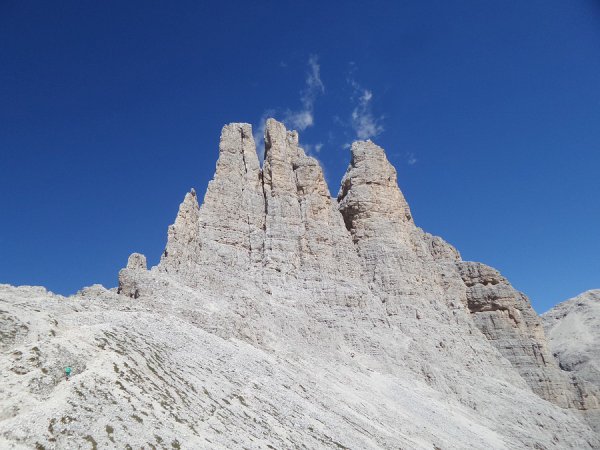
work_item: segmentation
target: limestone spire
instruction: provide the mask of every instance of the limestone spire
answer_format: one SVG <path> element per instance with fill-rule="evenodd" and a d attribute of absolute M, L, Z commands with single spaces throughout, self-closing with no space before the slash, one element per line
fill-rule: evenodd
<path fill-rule="evenodd" d="M 340 208 L 349 229 L 357 231 L 361 226 L 358 222 L 366 225 L 378 218 L 384 218 L 392 222 L 401 223 L 412 222 L 412 217 L 409 206 L 398 186 L 396 170 L 388 161 L 383 149 L 370 141 L 357 141 L 352 144 L 351 153 L 351 162 L 342 181 L 338 197 Z"/>
<path fill-rule="evenodd" d="M 213 180 L 209 184 L 201 207 L 199 207 L 194 190 L 186 196 L 174 225 L 169 230 L 169 242 L 160 264 L 168 271 L 174 271 L 184 278 L 197 281 L 197 274 L 201 266 L 210 267 L 233 267 L 244 270 L 262 261 L 265 211 L 261 172 L 253 136 L 251 125 L 244 123 L 230 123 L 222 128 L 219 146 L 219 155 Z M 179 245 L 185 242 L 185 246 Z"/>
<path fill-rule="evenodd" d="M 201 210 L 200 219 L 201 241 L 204 248 L 202 257 L 205 262 L 209 263 L 218 261 L 227 265 L 246 269 L 254 264 L 258 264 L 262 257 L 264 218 L 264 198 L 262 186 L 262 177 L 251 125 L 246 123 L 231 123 L 222 128 L 219 146 L 219 157 L 214 178 L 209 184 Z"/>
<path fill-rule="evenodd" d="M 180 205 L 174 224 L 170 225 L 168 229 L 168 235 L 166 247 L 161 258 L 160 267 L 169 272 L 177 271 L 180 265 L 184 264 L 189 265 L 195 258 L 198 252 L 198 231 L 199 209 L 196 192 L 193 188 L 185 196 L 184 200 Z"/>
<path fill-rule="evenodd" d="M 292 166 L 292 160 L 296 157 L 298 150 L 298 134 L 294 131 L 288 132 L 283 124 L 271 118 L 266 121 L 265 136 L 265 158 L 263 172 L 265 188 L 265 192 L 273 195 L 282 194 L 293 195 L 296 191 L 295 179 Z"/>

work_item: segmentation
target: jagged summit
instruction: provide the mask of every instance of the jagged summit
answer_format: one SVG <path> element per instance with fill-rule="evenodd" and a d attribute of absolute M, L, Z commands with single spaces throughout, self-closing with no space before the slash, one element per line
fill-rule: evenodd
<path fill-rule="evenodd" d="M 295 131 L 287 131 L 282 123 L 269 119 L 265 126 L 265 165 L 260 169 L 250 126 L 246 124 L 229 124 L 223 129 L 215 178 L 209 185 L 199 216 L 214 224 L 210 230 L 201 226 L 195 236 L 205 243 L 194 248 L 210 247 L 210 256 L 221 255 L 221 264 L 243 270 L 269 292 L 274 285 L 282 288 L 303 280 L 293 291 L 308 290 L 317 320 L 321 320 L 321 304 L 360 306 L 362 320 L 374 320 L 402 328 L 408 325 L 422 335 L 418 355 L 412 363 L 417 371 L 423 371 L 423 361 L 436 357 L 429 352 L 437 343 L 426 343 L 428 336 L 436 340 L 442 326 L 451 334 L 461 328 L 470 335 L 476 327 L 538 395 L 561 406 L 587 410 L 599 407 L 597 389 L 571 377 L 560 369 L 549 353 L 541 323 L 525 296 L 517 291 L 495 270 L 479 263 L 463 262 L 458 251 L 438 237 L 428 235 L 415 226 L 409 206 L 398 186 L 396 170 L 388 161 L 384 150 L 371 141 L 357 141 L 352 144 L 350 165 L 342 180 L 336 203 L 331 198 L 318 161 L 305 155 Z M 470 338 L 460 335 L 461 346 L 453 339 L 453 362 L 465 360 L 462 345 L 475 348 Z M 181 273 L 189 285 L 195 285 L 194 278 L 204 271 Z M 330 288 L 323 290 L 323 279 L 334 282 Z M 194 260 L 202 261 L 216 262 L 207 255 Z M 341 282 L 352 285 L 349 290 L 340 289 Z M 350 312 L 342 309 L 336 313 L 345 317 Z M 222 236 L 228 237 L 225 246 L 220 245 Z M 383 344 L 370 342 L 369 346 L 378 347 Z M 291 280 L 280 274 L 293 275 Z M 281 298 L 290 297 L 282 291 Z"/>
<path fill-rule="evenodd" d="M 370 141 L 357 141 L 351 145 L 351 160 L 350 165 L 341 183 L 338 199 L 343 215 L 350 220 L 361 220 L 361 217 L 353 217 L 357 214 L 367 215 L 378 214 L 388 216 L 389 221 L 399 223 L 413 221 L 410 209 L 397 183 L 397 174 L 395 168 L 389 163 L 383 149 Z M 353 225 L 349 224 L 347 228 L 351 229 Z"/>
<path fill-rule="evenodd" d="M 159 264 L 148 270 L 143 255 L 133 254 L 119 274 L 119 288 L 111 291 L 96 285 L 66 299 L 40 289 L 0 286 L 3 346 L 1 399 L 0 447 L 37 446 L 49 448 L 88 444 L 104 447 L 259 448 L 598 448 L 598 385 L 562 370 L 549 350 L 542 324 L 524 295 L 516 291 L 497 271 L 483 264 L 463 261 L 455 247 L 417 227 L 398 184 L 396 172 L 381 148 L 368 140 L 353 143 L 351 160 L 336 199 L 331 196 L 318 161 L 306 155 L 295 131 L 288 131 L 283 124 L 271 119 L 266 122 L 264 164 L 260 165 L 250 124 L 233 123 L 222 128 L 215 174 L 201 203 L 193 189 L 187 193 L 169 230 L 166 247 Z M 75 370 L 67 385 L 55 369 L 68 364 Z"/>
<path fill-rule="evenodd" d="M 188 193 L 182 204 L 174 225 L 170 228 L 167 247 L 159 265 L 160 270 L 178 274 L 189 279 L 193 278 L 189 262 L 194 261 L 198 267 L 214 264 L 216 259 L 225 265 L 242 269 L 256 268 L 286 273 L 322 269 L 320 262 L 323 256 L 332 255 L 344 266 L 353 251 L 349 242 L 340 249 L 338 235 L 346 233 L 335 202 L 331 198 L 323 173 L 316 159 L 307 156 L 298 143 L 298 133 L 287 131 L 282 123 L 269 118 L 265 130 L 265 156 L 263 168 L 260 167 L 250 124 L 229 124 L 223 128 L 219 148 L 219 157 L 214 178 L 209 184 L 201 209 Z"/>

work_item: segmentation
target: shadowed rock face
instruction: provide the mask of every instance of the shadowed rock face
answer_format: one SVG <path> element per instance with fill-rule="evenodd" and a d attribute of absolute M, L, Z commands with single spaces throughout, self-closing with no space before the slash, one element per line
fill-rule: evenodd
<path fill-rule="evenodd" d="M 600 440 L 588 423 L 598 428 L 597 400 L 594 389 L 560 369 L 548 348 L 544 332 L 526 297 L 514 290 L 498 272 L 482 264 L 462 261 L 459 252 L 443 240 L 418 229 L 384 150 L 369 141 L 356 142 L 337 199 L 331 197 L 318 161 L 304 153 L 297 134 L 271 118 L 265 126 L 265 163 L 260 167 L 250 125 L 233 123 L 222 128 L 216 172 L 200 205 L 194 189 L 185 196 L 173 225 L 169 227 L 167 244 L 158 266 L 147 269 L 144 255 L 133 254 L 120 274 L 118 291 L 95 285 L 65 299 L 39 288 L 0 286 L 0 373 L 12 375 L 1 378 L 0 447 L 60 447 L 84 445 L 189 448 L 533 448 L 599 448 Z M 75 369 L 67 385 L 62 379 L 65 364 Z"/>
<path fill-rule="evenodd" d="M 144 277 L 147 267 L 146 257 L 142 254 L 138 253 L 134 253 L 129 256 L 127 266 L 119 272 L 119 282 L 118 293 L 133 298 L 137 298 L 141 295 L 140 290 L 144 290 Z"/>

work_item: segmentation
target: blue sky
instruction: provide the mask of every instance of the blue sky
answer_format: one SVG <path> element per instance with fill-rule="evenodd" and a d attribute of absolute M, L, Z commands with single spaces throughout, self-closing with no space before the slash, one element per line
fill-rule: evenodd
<path fill-rule="evenodd" d="M 348 143 L 357 138 L 370 138 L 386 149 L 418 225 L 456 245 L 465 259 L 482 261 L 497 268 L 542 311 L 582 291 L 600 287 L 600 2 L 588 0 L 554 1 L 252 2 L 32 1 L 3 0 L 0 9 L 0 283 L 43 285 L 65 295 L 93 283 L 116 286 L 117 274 L 132 251 L 144 252 L 155 265 L 165 245 L 167 230 L 185 193 L 193 186 L 202 194 L 215 169 L 220 128 L 228 122 L 250 122 L 258 132 L 262 119 L 270 114 L 300 129 L 300 141 L 322 162 L 333 196 L 349 161 Z"/>

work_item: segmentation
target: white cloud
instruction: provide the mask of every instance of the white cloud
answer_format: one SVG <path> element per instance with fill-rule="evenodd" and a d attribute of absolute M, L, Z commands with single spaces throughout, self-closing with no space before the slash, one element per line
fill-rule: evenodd
<path fill-rule="evenodd" d="M 314 144 L 306 144 L 300 143 L 300 147 L 304 149 L 307 155 L 315 157 L 315 154 L 319 154 L 323 146 L 323 143 L 319 142 L 319 143 L 312 145 Z"/>
<path fill-rule="evenodd" d="M 291 128 L 302 131 L 314 124 L 314 117 L 312 111 L 308 110 L 293 112 L 288 110 L 284 116 L 283 121 L 286 125 Z"/>
<path fill-rule="evenodd" d="M 262 162 L 264 158 L 264 136 L 266 125 L 266 120 L 274 115 L 276 111 L 269 109 L 264 112 L 259 120 L 258 125 L 254 130 L 253 136 L 258 153 L 259 160 Z"/>
<path fill-rule="evenodd" d="M 259 150 L 259 157 L 262 162 L 263 156 L 264 144 L 264 134 L 267 118 L 281 116 L 281 121 L 285 124 L 287 128 L 302 131 L 314 125 L 314 108 L 317 97 L 325 92 L 325 87 L 320 76 L 320 67 L 317 55 L 311 55 L 308 60 L 308 70 L 306 76 L 304 88 L 300 92 L 300 98 L 301 108 L 298 110 L 287 109 L 282 112 L 275 109 L 268 109 L 262 114 L 254 133 L 254 138 L 256 145 Z M 321 150 L 322 144 L 321 143 L 314 145 L 303 145 L 308 154 L 313 151 L 317 153 Z M 279 65 L 287 67 L 286 62 L 281 62 Z"/>
<path fill-rule="evenodd" d="M 301 93 L 300 100 L 302 105 L 302 109 L 298 111 L 287 110 L 284 116 L 283 121 L 288 127 L 302 131 L 314 124 L 314 105 L 318 96 L 324 92 L 325 88 L 320 76 L 320 67 L 317 56 L 311 55 L 308 61 L 309 70 L 306 77 L 305 86 Z"/>
<path fill-rule="evenodd" d="M 351 71 L 347 79 L 353 90 L 351 97 L 351 102 L 355 105 L 350 118 L 352 127 L 354 130 L 358 139 L 365 140 L 377 136 L 385 130 L 382 124 L 383 116 L 377 117 L 373 114 L 371 104 L 373 97 L 373 91 L 363 88 L 353 77 L 354 66 L 352 66 Z"/>
<path fill-rule="evenodd" d="M 416 164 L 418 160 L 417 159 L 415 156 L 415 154 L 411 152 L 408 152 L 406 156 L 407 156 L 407 163 L 408 165 L 412 165 Z"/>

